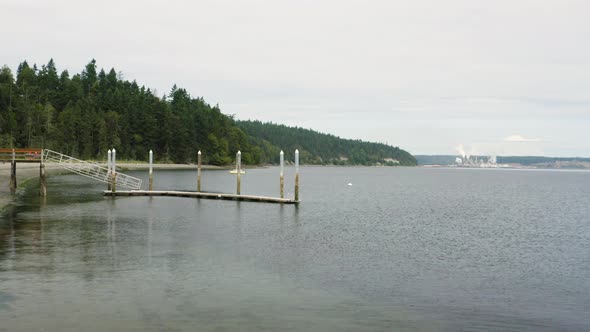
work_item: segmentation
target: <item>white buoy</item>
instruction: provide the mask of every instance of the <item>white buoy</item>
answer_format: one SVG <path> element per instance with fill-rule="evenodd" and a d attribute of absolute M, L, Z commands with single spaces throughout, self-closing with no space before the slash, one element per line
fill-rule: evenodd
<path fill-rule="evenodd" d="M 349 183 L 346 185 L 351 186 L 352 186 L 352 183 Z"/>

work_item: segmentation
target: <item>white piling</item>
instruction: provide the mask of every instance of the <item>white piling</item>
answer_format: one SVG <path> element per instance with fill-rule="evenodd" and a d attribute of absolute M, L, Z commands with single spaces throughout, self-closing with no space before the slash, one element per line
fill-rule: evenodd
<path fill-rule="evenodd" d="M 112 192 L 116 192 L 116 151 L 113 147 L 111 157 L 112 177 L 112 181 L 111 188 Z"/>
<path fill-rule="evenodd" d="M 284 153 L 281 149 L 280 154 L 280 198 L 284 198 Z"/>
<path fill-rule="evenodd" d="M 197 192 L 201 192 L 201 177 L 202 159 L 202 154 L 200 150 L 198 151 L 197 162 L 198 166 L 197 173 Z"/>
<path fill-rule="evenodd" d="M 295 151 L 295 197 L 294 199 L 297 203 L 299 200 L 299 152 L 297 148 Z"/>
<path fill-rule="evenodd" d="M 112 160 L 112 172 L 115 173 L 116 171 L 116 151 L 113 147 L 112 152 L 112 156 L 111 154 Z"/>
<path fill-rule="evenodd" d="M 237 180 L 237 195 L 240 195 L 241 189 L 241 153 L 239 150 L 236 155 L 236 162 Z"/>
<path fill-rule="evenodd" d="M 151 149 L 149 152 L 149 190 L 152 191 L 153 189 L 153 152 Z"/>
<path fill-rule="evenodd" d="M 107 152 L 107 175 L 108 179 L 107 190 L 111 190 L 111 179 L 112 173 L 111 175 L 112 169 L 112 164 L 111 166 L 112 160 L 111 152 L 110 148 Z"/>

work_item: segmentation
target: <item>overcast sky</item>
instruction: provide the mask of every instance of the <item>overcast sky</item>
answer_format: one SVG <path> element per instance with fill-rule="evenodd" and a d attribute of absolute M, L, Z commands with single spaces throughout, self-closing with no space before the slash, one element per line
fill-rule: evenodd
<path fill-rule="evenodd" d="M 121 71 L 126 79 L 135 80 L 162 95 L 175 83 L 212 104 L 218 103 L 224 113 L 234 114 L 240 119 L 256 119 L 306 127 L 348 138 L 385 142 L 406 149 L 414 154 L 454 154 L 461 144 L 468 153 L 510 155 L 590 156 L 590 1 L 546 0 L 507 0 L 481 1 L 475 0 L 349 1 L 345 0 L 191 1 L 164 1 L 0 0 L 0 27 L 3 35 L 0 62 L 14 69 L 24 59 L 42 65 L 53 57 L 59 69 L 77 73 L 94 57 L 99 67 Z"/>

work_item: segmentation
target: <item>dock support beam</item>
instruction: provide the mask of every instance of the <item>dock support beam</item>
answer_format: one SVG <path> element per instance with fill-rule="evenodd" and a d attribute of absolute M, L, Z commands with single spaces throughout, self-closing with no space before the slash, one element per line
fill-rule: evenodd
<path fill-rule="evenodd" d="M 12 149 L 12 156 L 11 167 L 10 182 L 9 184 L 11 193 L 15 193 L 16 191 L 17 184 L 16 177 L 16 160 L 15 151 L 16 150 Z"/>
<path fill-rule="evenodd" d="M 299 152 L 297 148 L 295 151 L 295 195 L 294 200 L 297 202 L 299 202 Z"/>
<path fill-rule="evenodd" d="M 39 194 L 41 197 L 45 197 L 47 194 L 47 187 L 45 169 L 45 165 L 42 158 L 40 165 L 40 185 Z"/>
<path fill-rule="evenodd" d="M 152 191 L 153 189 L 153 152 L 151 149 L 149 152 L 149 191 Z"/>
<path fill-rule="evenodd" d="M 200 150 L 198 151 L 197 160 L 198 167 L 197 170 L 197 192 L 201 192 L 201 177 L 202 159 L 202 154 Z"/>
<path fill-rule="evenodd" d="M 239 150 L 236 155 L 236 161 L 237 179 L 237 192 L 236 190 L 237 195 L 240 195 L 241 191 L 241 153 Z"/>
<path fill-rule="evenodd" d="M 284 153 L 281 149 L 280 154 L 280 198 L 284 198 Z"/>

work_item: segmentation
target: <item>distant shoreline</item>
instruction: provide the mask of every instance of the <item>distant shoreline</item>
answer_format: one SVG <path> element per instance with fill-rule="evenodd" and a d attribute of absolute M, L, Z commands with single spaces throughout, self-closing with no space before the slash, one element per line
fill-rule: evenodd
<path fill-rule="evenodd" d="M 169 170 L 178 169 L 197 169 L 197 165 L 193 164 L 164 164 L 154 163 L 152 166 L 154 170 L 161 169 L 171 169 Z M 149 169 L 149 163 L 124 163 L 126 162 L 118 163 L 117 161 L 116 166 L 118 170 L 145 170 Z M 202 169 L 208 170 L 225 169 L 230 169 L 233 167 L 229 166 L 202 165 Z M 97 163 L 103 167 L 107 167 L 106 163 Z"/>
<path fill-rule="evenodd" d="M 420 165 L 416 167 L 423 168 L 437 168 L 460 169 L 491 169 L 496 170 L 500 169 L 509 170 L 548 170 L 571 171 L 590 171 L 590 168 L 580 167 L 546 167 L 523 165 L 513 165 L 498 167 L 469 167 L 450 165 Z"/>

